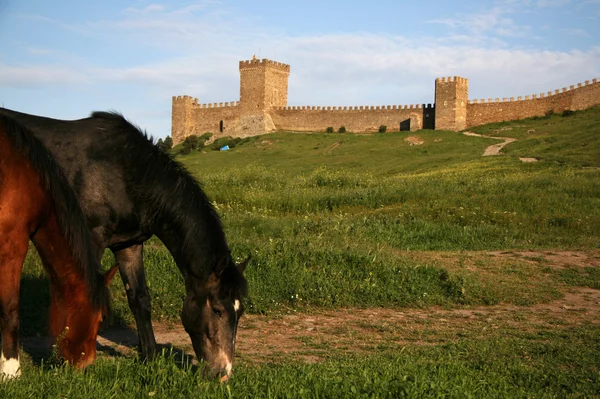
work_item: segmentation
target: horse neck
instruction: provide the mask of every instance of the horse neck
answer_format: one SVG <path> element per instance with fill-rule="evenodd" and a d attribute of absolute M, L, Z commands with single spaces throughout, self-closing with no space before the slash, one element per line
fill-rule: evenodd
<path fill-rule="evenodd" d="M 215 236 L 223 232 L 214 232 L 212 233 L 205 228 L 194 228 L 195 231 L 190 231 L 191 224 L 186 223 L 162 223 L 159 227 L 154 230 L 155 235 L 161 240 L 170 252 L 183 275 L 186 276 L 190 271 L 197 276 L 207 277 L 214 268 L 218 260 L 223 259 L 229 255 L 229 250 L 226 243 L 219 240 Z"/>
<path fill-rule="evenodd" d="M 89 302 L 90 297 L 89 292 L 96 287 L 88 287 L 88 283 L 84 271 L 85 269 L 79 266 L 77 261 L 68 242 L 64 237 L 59 225 L 57 216 L 55 212 L 51 211 L 46 222 L 34 235 L 32 239 L 52 284 L 55 292 L 69 302 L 85 303 Z"/>

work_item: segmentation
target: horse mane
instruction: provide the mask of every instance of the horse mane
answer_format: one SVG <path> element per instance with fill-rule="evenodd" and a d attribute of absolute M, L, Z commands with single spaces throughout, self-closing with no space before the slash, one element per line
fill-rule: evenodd
<path fill-rule="evenodd" d="M 30 130 L 13 119 L 5 115 L 0 115 L 0 123 L 5 123 L 7 136 L 17 151 L 25 155 L 37 173 L 43 186 L 50 194 L 53 200 L 55 211 L 62 234 L 67 242 L 76 265 L 81 269 L 87 289 L 89 299 L 96 308 L 108 305 L 108 292 L 105 286 L 101 284 L 100 265 L 95 256 L 89 231 L 77 197 L 60 166 L 56 163 L 50 152 L 38 138 Z"/>
<path fill-rule="evenodd" d="M 213 205 L 203 190 L 200 184 L 181 163 L 177 162 L 170 154 L 155 145 L 152 137 L 117 112 L 98 112 L 92 112 L 91 117 L 110 121 L 114 124 L 111 129 L 117 128 L 116 133 L 127 143 L 119 150 L 123 151 L 121 159 L 126 163 L 126 169 L 131 186 L 132 193 L 150 206 L 149 213 L 153 223 L 165 223 L 179 227 L 178 233 L 182 234 L 182 249 L 186 253 L 201 261 L 189 264 L 194 270 L 183 270 L 206 280 L 219 261 L 229 261 L 231 256 L 220 218 Z M 213 265 L 206 269 L 205 265 Z"/>

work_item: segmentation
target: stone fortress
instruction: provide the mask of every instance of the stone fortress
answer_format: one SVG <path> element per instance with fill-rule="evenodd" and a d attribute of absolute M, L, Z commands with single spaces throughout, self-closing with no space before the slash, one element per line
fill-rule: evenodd
<path fill-rule="evenodd" d="M 264 59 L 259 60 L 253 56 L 253 60 L 239 61 L 240 79 L 240 100 L 231 102 L 200 104 L 197 99 L 189 96 L 174 96 L 172 100 L 172 137 L 174 144 L 181 143 L 187 136 L 213 132 L 212 140 L 221 136 L 246 137 L 277 131 L 314 132 L 325 131 L 328 126 L 336 130 L 342 125 L 350 132 L 377 132 L 381 125 L 385 125 L 388 131 L 430 129 L 459 131 L 470 127 L 488 123 L 519 119 L 543 115 L 550 111 L 581 110 L 600 104 L 600 82 L 596 79 L 544 94 L 513 98 L 468 100 L 468 79 L 460 77 L 439 78 L 435 80 L 435 104 L 368 106 L 287 106 L 290 65 Z"/>

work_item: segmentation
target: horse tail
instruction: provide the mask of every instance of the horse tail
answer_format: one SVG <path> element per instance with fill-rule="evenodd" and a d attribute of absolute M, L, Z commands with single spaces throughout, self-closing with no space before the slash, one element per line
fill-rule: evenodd
<path fill-rule="evenodd" d="M 71 249 L 71 253 L 76 264 L 80 267 L 86 283 L 89 299 L 96 308 L 104 307 L 108 300 L 108 292 L 105 288 L 100 270 L 100 263 L 96 259 L 89 230 L 77 197 L 62 169 L 56 162 L 50 152 L 31 130 L 19 123 L 14 119 L 8 116 L 0 115 L 0 123 L 5 124 L 8 138 L 12 143 L 16 151 L 23 153 L 38 174 L 43 186 L 50 194 L 54 203 L 55 212 L 63 235 Z"/>

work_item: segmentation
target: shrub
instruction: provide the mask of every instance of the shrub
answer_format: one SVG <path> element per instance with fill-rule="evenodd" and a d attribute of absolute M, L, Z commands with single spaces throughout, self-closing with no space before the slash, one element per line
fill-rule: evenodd
<path fill-rule="evenodd" d="M 189 135 L 191 136 L 186 137 L 184 141 L 184 146 L 186 145 L 190 147 L 192 150 L 196 150 L 198 147 L 199 141 L 198 136 L 194 135 Z"/>
<path fill-rule="evenodd" d="M 160 138 L 156 144 L 157 147 L 164 151 L 168 151 L 169 150 L 173 147 L 173 143 L 171 137 L 169 136 L 167 136 L 164 140 Z"/>
<path fill-rule="evenodd" d="M 575 114 L 575 111 L 571 110 L 564 110 L 561 115 L 562 117 L 566 117 L 571 116 Z"/>
<path fill-rule="evenodd" d="M 179 154 L 184 155 L 186 155 L 190 153 L 192 149 L 190 144 L 185 142 L 184 141 L 183 146 L 179 151 Z"/>
<path fill-rule="evenodd" d="M 217 139 L 210 145 L 210 149 L 217 151 L 221 149 L 221 148 L 225 146 L 229 146 L 230 149 L 234 148 L 237 144 L 241 142 L 243 140 L 240 138 L 233 138 L 229 136 L 225 136 L 227 137 L 221 137 Z"/>
<path fill-rule="evenodd" d="M 198 138 L 198 150 L 199 150 L 205 147 L 205 143 L 212 137 L 213 133 L 212 132 L 208 132 L 203 134 Z"/>
<path fill-rule="evenodd" d="M 385 133 L 387 131 L 387 127 L 386 125 L 382 125 L 380 126 L 378 131 L 381 133 Z"/>
<path fill-rule="evenodd" d="M 326 130 L 327 133 L 332 133 L 334 132 L 334 128 L 332 127 L 327 127 Z"/>
<path fill-rule="evenodd" d="M 345 126 L 341 126 L 338 130 L 339 133 L 345 133 L 346 131 L 346 130 Z"/>

